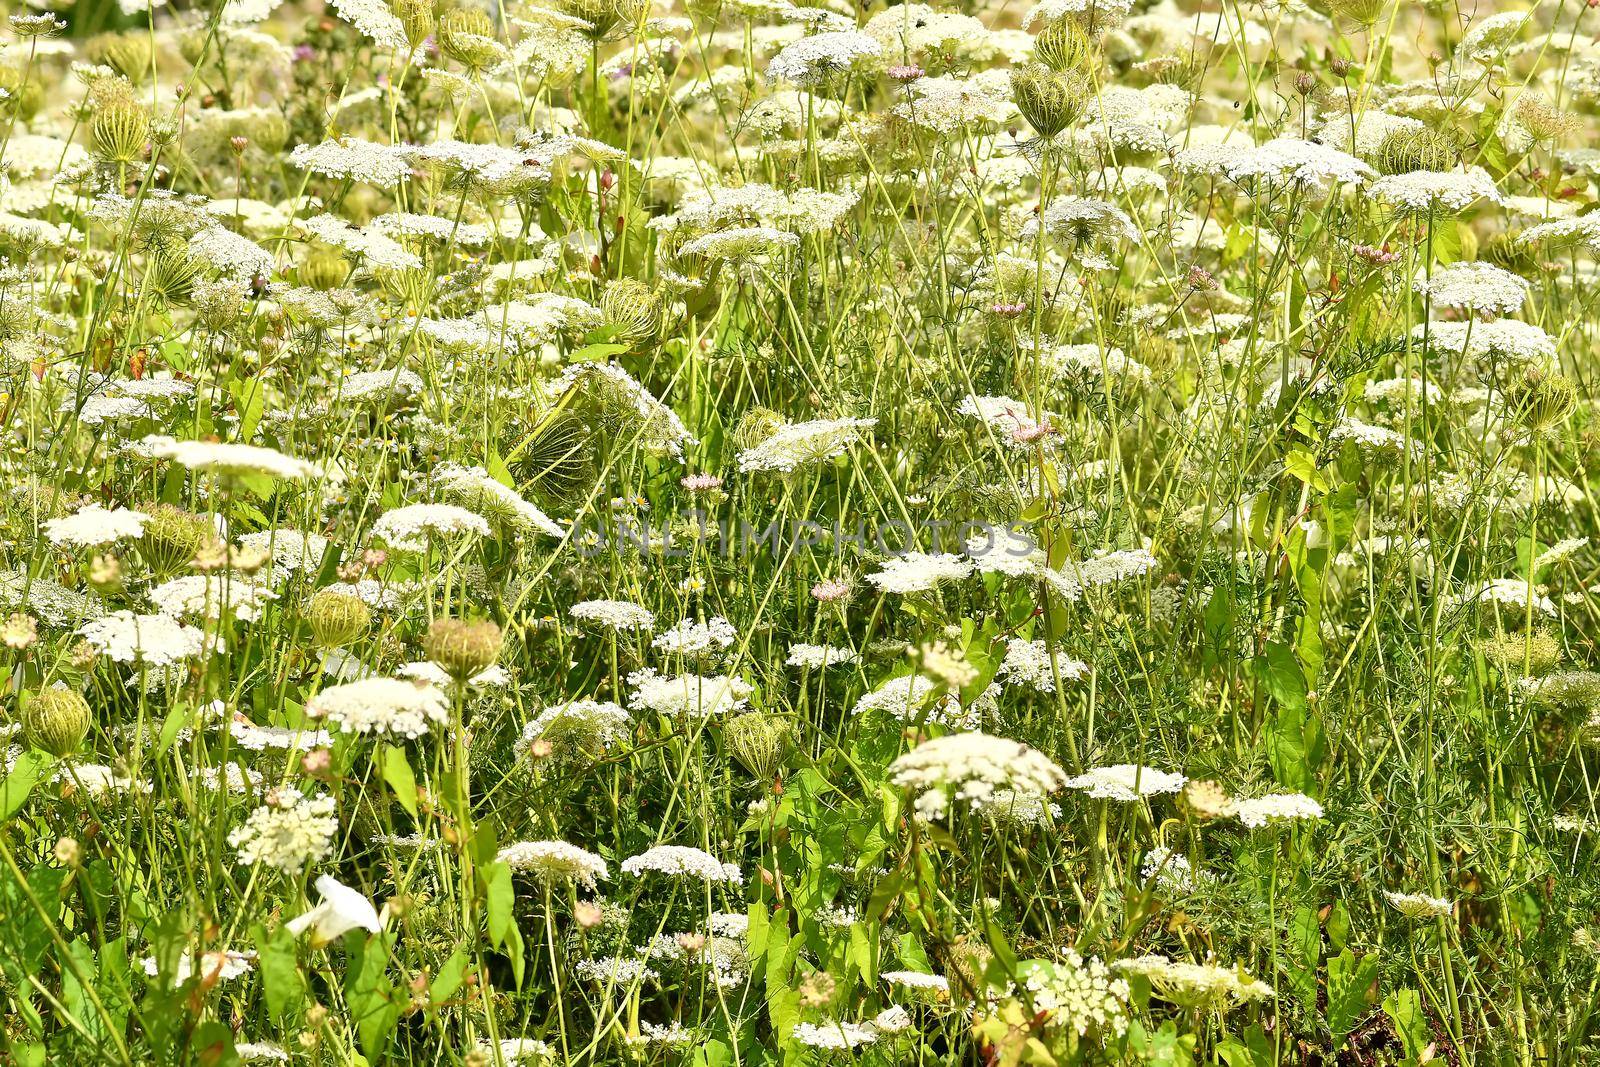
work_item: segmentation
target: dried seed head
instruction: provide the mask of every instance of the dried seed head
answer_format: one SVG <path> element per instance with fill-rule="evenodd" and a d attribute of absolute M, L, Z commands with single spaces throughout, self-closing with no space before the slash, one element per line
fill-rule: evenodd
<path fill-rule="evenodd" d="M 503 643 L 503 635 L 499 626 L 492 621 L 486 620 L 439 619 L 432 624 L 423 642 L 425 655 L 454 679 L 462 681 L 492 665 L 499 656 Z"/>

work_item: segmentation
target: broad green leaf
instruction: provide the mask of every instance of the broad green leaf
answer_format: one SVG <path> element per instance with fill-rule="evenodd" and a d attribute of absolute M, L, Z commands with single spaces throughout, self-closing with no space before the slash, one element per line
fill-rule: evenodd
<path fill-rule="evenodd" d="M 398 802 L 413 818 L 417 818 L 418 810 L 417 789 L 415 777 L 404 749 L 397 745 L 384 745 L 382 760 L 382 775 L 384 780 L 393 791 Z"/>
<path fill-rule="evenodd" d="M 1326 1018 L 1329 1029 L 1333 1036 L 1333 1048 L 1338 1049 L 1367 1009 L 1369 989 L 1377 976 L 1378 962 L 1376 953 L 1370 953 L 1358 959 L 1348 948 L 1328 961 Z"/>
<path fill-rule="evenodd" d="M 22 808 L 34 788 L 53 764 L 54 760 L 49 754 L 35 749 L 31 749 L 18 756 L 4 782 L 0 782 L 0 823 L 8 821 Z"/>
<path fill-rule="evenodd" d="M 262 979 L 263 992 L 269 1014 L 273 1019 L 281 1021 L 304 1000 L 305 986 L 298 964 L 296 939 L 286 928 L 280 926 L 269 935 L 261 928 L 257 927 L 256 940 L 259 957 L 258 964 Z"/>
<path fill-rule="evenodd" d="M 504 862 L 496 861 L 482 871 L 486 897 L 487 926 L 492 945 L 498 947 L 503 944 L 514 921 L 513 909 L 514 893 L 511 868 Z"/>

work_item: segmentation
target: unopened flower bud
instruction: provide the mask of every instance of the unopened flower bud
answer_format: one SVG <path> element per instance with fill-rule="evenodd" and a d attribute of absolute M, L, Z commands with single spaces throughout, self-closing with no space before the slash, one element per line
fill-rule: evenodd
<path fill-rule="evenodd" d="M 367 633 L 371 620 L 371 610 L 358 596 L 330 589 L 318 591 L 307 606 L 306 617 L 312 629 L 314 640 L 319 647 L 328 649 L 348 647 Z"/>
<path fill-rule="evenodd" d="M 463 681 L 492 665 L 499 656 L 503 642 L 503 635 L 499 626 L 490 620 L 439 619 L 434 622 L 423 642 L 423 648 L 427 657 L 457 681 Z"/>
<path fill-rule="evenodd" d="M 21 719 L 23 740 L 30 746 L 58 757 L 69 756 L 81 746 L 91 726 L 91 712 L 85 699 L 78 691 L 64 688 L 48 688 L 33 695 L 23 709 Z"/>

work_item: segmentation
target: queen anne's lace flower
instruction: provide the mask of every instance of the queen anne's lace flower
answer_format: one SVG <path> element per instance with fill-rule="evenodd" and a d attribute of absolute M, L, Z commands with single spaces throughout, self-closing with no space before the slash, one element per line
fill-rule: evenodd
<path fill-rule="evenodd" d="M 1461 262 L 1438 268 L 1431 276 L 1417 279 L 1413 287 L 1435 306 L 1470 309 L 1482 313 L 1512 314 L 1519 310 L 1528 296 L 1530 285 L 1524 279 L 1502 268 L 1483 262 Z"/>
<path fill-rule="evenodd" d="M 326 795 L 308 797 L 292 787 L 282 786 L 269 795 L 267 802 L 253 811 L 243 824 L 228 834 L 228 843 L 238 850 L 238 862 L 243 865 L 263 865 L 291 875 L 299 873 L 306 864 L 323 860 L 332 855 L 335 837 L 339 828 L 334 798 Z"/>
<path fill-rule="evenodd" d="M 767 69 L 767 77 L 772 80 L 806 84 L 849 69 L 859 60 L 874 58 L 882 54 L 882 46 L 875 38 L 854 29 L 820 33 L 806 37 L 784 47 L 770 62 Z"/>
<path fill-rule="evenodd" d="M 720 651 L 728 648 L 736 641 L 737 634 L 730 622 L 721 616 L 714 616 L 704 622 L 685 620 L 656 636 L 651 646 L 669 654 L 689 656 L 697 656 Z"/>
<path fill-rule="evenodd" d="M 849 649 L 837 648 L 830 646 L 799 643 L 789 647 L 786 665 L 806 669 L 823 669 L 830 666 L 842 666 L 856 664 L 860 659 L 859 654 Z"/>
<path fill-rule="evenodd" d="M 1410 214 L 1425 215 L 1458 214 L 1482 199 L 1498 204 L 1504 200 L 1500 191 L 1486 171 L 1476 166 L 1458 171 L 1416 171 L 1378 178 L 1369 186 L 1372 194 L 1390 202 L 1399 210 Z"/>
<path fill-rule="evenodd" d="M 150 600 L 162 614 L 180 618 L 197 618 L 215 621 L 225 616 L 248 622 L 258 621 L 269 602 L 277 600 L 277 593 L 264 583 L 254 578 L 225 573 L 189 575 L 169 580 L 151 589 L 149 593 Z"/>
<path fill-rule="evenodd" d="M 950 798 L 969 805 L 988 799 L 1000 787 L 1042 796 L 1053 793 L 1066 785 L 1067 777 L 1058 765 L 1026 744 L 978 732 L 952 734 L 925 741 L 910 752 L 898 757 L 888 769 L 891 782 L 916 793 L 917 813 L 928 820 L 944 815 Z"/>
<path fill-rule="evenodd" d="M 1063 682 L 1078 680 L 1089 673 L 1088 665 L 1067 655 L 1058 648 L 1052 657 L 1050 646 L 1045 642 L 1013 638 L 1007 643 L 1005 656 L 996 675 L 1008 683 L 1026 685 L 1042 693 L 1055 693 L 1058 676 Z"/>
<path fill-rule="evenodd" d="M 1447 899 L 1419 893 L 1403 893 L 1392 891 L 1384 891 L 1385 900 L 1405 917 L 1413 919 L 1424 919 L 1448 917 L 1453 909 L 1452 903 Z"/>
<path fill-rule="evenodd" d="M 164 667 L 202 655 L 209 645 L 204 632 L 165 615 L 137 615 L 129 611 L 118 611 L 86 623 L 78 633 L 98 652 L 117 662 L 136 664 L 145 667 Z"/>
<path fill-rule="evenodd" d="M 447 540 L 465 536 L 489 536 L 492 531 L 487 521 L 477 513 L 456 505 L 437 503 L 421 503 L 396 508 L 382 514 L 372 528 L 373 537 L 397 549 L 416 552 L 425 552 L 430 542 Z"/>
<path fill-rule="evenodd" d="M 668 717 L 711 718 L 729 715 L 743 708 L 753 688 L 740 678 L 725 676 L 706 676 L 690 673 L 673 676 L 662 676 L 649 668 L 629 675 L 627 681 L 632 690 L 629 699 L 629 707 L 637 711 L 651 711 Z"/>
<path fill-rule="evenodd" d="M 1184 775 L 1165 772 L 1152 768 L 1128 764 L 1122 764 L 1095 768 L 1067 780 L 1066 787 L 1083 792 L 1090 798 L 1132 802 L 1147 796 L 1174 793 L 1182 789 L 1187 780 Z"/>
<path fill-rule="evenodd" d="M 149 518 L 145 513 L 123 508 L 107 509 L 91 503 L 69 517 L 49 520 L 44 523 L 44 530 L 53 544 L 76 547 L 94 547 L 140 537 Z"/>
<path fill-rule="evenodd" d="M 592 887 L 597 879 L 608 878 L 608 866 L 600 856 L 564 841 L 523 841 L 501 848 L 497 858 L 515 870 L 531 873 L 543 879 L 570 879 Z"/>
<path fill-rule="evenodd" d="M 261 475 L 294 480 L 310 478 L 319 473 L 314 465 L 269 448 L 242 444 L 216 443 L 200 441 L 179 441 L 166 436 L 145 438 L 140 444 L 141 451 L 153 458 L 171 460 L 189 469 L 225 476 Z"/>
<path fill-rule="evenodd" d="M 924 592 L 933 589 L 941 583 L 965 578 L 971 573 L 972 564 L 959 556 L 947 553 L 934 554 L 914 552 L 887 560 L 880 571 L 867 576 L 867 580 L 884 592 L 902 594 Z"/>
<path fill-rule="evenodd" d="M 652 872 L 678 877 L 688 877 L 714 883 L 743 884 L 743 874 L 736 864 L 721 862 L 709 853 L 697 848 L 672 845 L 658 845 L 626 859 L 620 865 L 625 873 L 636 876 Z"/>
<path fill-rule="evenodd" d="M 453 464 L 446 464 L 434 472 L 433 479 L 444 492 L 458 499 L 477 514 L 502 523 L 518 531 L 543 533 L 555 537 L 563 537 L 566 531 L 535 505 L 525 499 L 512 488 L 494 479 L 481 467 L 468 468 Z"/>
<path fill-rule="evenodd" d="M 1148 955 L 1119 961 L 1113 966 L 1121 973 L 1141 976 L 1149 982 L 1153 993 L 1160 998 L 1185 1007 L 1203 1011 L 1219 1011 L 1238 1004 L 1270 998 L 1275 994 L 1270 986 L 1245 974 L 1241 968 L 1227 968 L 1212 962 L 1198 964 L 1171 960 L 1163 955 Z"/>
<path fill-rule="evenodd" d="M 653 613 L 640 605 L 628 601 L 610 600 L 592 600 L 574 604 L 569 609 L 569 614 L 578 621 L 592 623 L 616 630 L 652 630 L 656 619 Z"/>
<path fill-rule="evenodd" d="M 444 723 L 449 717 L 449 702 L 443 691 L 432 685 L 390 678 L 369 678 L 324 689 L 306 703 L 306 713 L 315 720 L 325 719 L 344 731 L 362 734 L 388 735 L 415 738 L 427 733 L 431 726 Z"/>
<path fill-rule="evenodd" d="M 1235 800 L 1232 805 L 1232 814 L 1244 826 L 1254 829 L 1276 824 L 1321 819 L 1324 810 L 1318 802 L 1302 794 L 1292 793 L 1288 794 L 1272 794 L 1248 800 Z"/>
<path fill-rule="evenodd" d="M 804 465 L 838 457 L 861 438 L 863 431 L 874 426 L 877 420 L 847 418 L 820 420 L 785 425 L 758 444 L 741 452 L 738 458 L 739 469 L 744 472 L 769 471 L 791 472 Z"/>
<path fill-rule="evenodd" d="M 888 680 L 859 699 L 851 710 L 853 717 L 875 712 L 908 722 L 924 721 L 954 726 L 970 727 L 977 725 L 977 716 L 963 709 L 957 696 L 946 692 L 925 709 L 929 699 L 939 687 L 937 683 L 921 674 L 910 674 Z"/>

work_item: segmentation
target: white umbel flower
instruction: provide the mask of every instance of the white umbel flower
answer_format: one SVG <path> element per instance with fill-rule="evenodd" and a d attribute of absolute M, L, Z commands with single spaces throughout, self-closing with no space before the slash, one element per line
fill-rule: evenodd
<path fill-rule="evenodd" d="M 150 600 L 162 614 L 178 618 L 196 618 L 215 621 L 226 615 L 245 622 L 257 621 L 268 603 L 277 599 L 277 593 L 263 582 L 236 574 L 201 574 L 182 576 L 162 583 L 149 591 Z"/>
<path fill-rule="evenodd" d="M 152 458 L 170 460 L 192 470 L 223 476 L 243 476 L 258 475 L 294 480 L 311 478 L 319 472 L 315 465 L 270 448 L 241 444 L 194 441 L 180 441 L 169 437 L 153 436 L 140 441 L 139 450 Z"/>
<path fill-rule="evenodd" d="M 709 853 L 697 848 L 672 845 L 658 845 L 622 861 L 621 867 L 624 872 L 636 876 L 651 872 L 674 876 L 695 878 L 705 882 L 743 884 L 743 874 L 737 865 L 720 861 Z"/>
<path fill-rule="evenodd" d="M 652 630 L 655 623 L 655 616 L 651 611 L 633 602 L 614 600 L 590 600 L 571 605 L 568 612 L 575 620 L 596 624 L 614 630 Z"/>
<path fill-rule="evenodd" d="M 1426 919 L 1447 917 L 1452 913 L 1453 905 L 1448 899 L 1419 893 L 1403 893 L 1391 891 L 1384 891 L 1384 896 L 1387 902 L 1404 916 L 1411 919 Z"/>
<path fill-rule="evenodd" d="M 651 668 L 629 674 L 627 681 L 633 691 L 629 698 L 629 707 L 636 711 L 647 710 L 672 718 L 701 718 L 724 717 L 742 709 L 753 689 L 741 678 L 722 675 L 704 676 L 692 673 L 669 676 L 660 675 Z"/>
<path fill-rule="evenodd" d="M 946 581 L 958 580 L 967 577 L 972 571 L 972 562 L 954 554 L 914 552 L 887 560 L 880 571 L 867 576 L 867 580 L 884 592 L 905 594 L 929 591 Z"/>
<path fill-rule="evenodd" d="M 147 667 L 163 667 L 200 656 L 207 648 L 207 639 L 203 631 L 165 615 L 137 615 L 125 609 L 88 622 L 78 632 L 96 651 L 117 662 L 135 664 Z"/>
<path fill-rule="evenodd" d="M 1232 813 L 1242 825 L 1253 829 L 1279 824 L 1300 821 L 1311 821 L 1322 818 L 1323 808 L 1318 802 L 1302 794 L 1289 793 L 1285 794 L 1272 794 L 1248 800 L 1237 800 L 1233 802 Z"/>
<path fill-rule="evenodd" d="M 576 881 L 592 888 L 596 879 L 607 879 L 609 867 L 600 856 L 565 841 L 553 840 L 516 842 L 501 849 L 496 857 L 514 870 L 531 873 L 546 880 L 564 879 Z"/>
<path fill-rule="evenodd" d="M 149 516 L 142 512 L 121 508 L 106 509 L 97 504 L 90 504 L 72 515 L 47 521 L 44 525 L 46 535 L 52 543 L 59 546 L 82 547 L 94 547 L 141 537 Z"/>
<path fill-rule="evenodd" d="M 415 552 L 424 552 L 431 540 L 447 540 L 463 537 L 488 537 L 492 531 L 487 521 L 481 516 L 465 508 L 450 504 L 420 503 L 392 509 L 381 515 L 372 528 L 372 536 L 396 549 Z"/>
<path fill-rule="evenodd" d="M 1430 277 L 1418 278 L 1414 284 L 1415 291 L 1424 296 L 1436 307 L 1470 309 L 1482 314 L 1513 314 L 1521 308 L 1532 288 L 1526 280 L 1502 268 L 1484 262 L 1462 262 L 1448 265 L 1435 270 Z"/>
<path fill-rule="evenodd" d="M 916 808 L 919 815 L 930 820 L 944 815 L 950 798 L 969 805 L 989 799 L 1001 787 L 1045 797 L 1066 785 L 1067 775 L 1054 761 L 1024 743 L 974 731 L 929 739 L 891 763 L 888 774 L 892 783 L 917 793 Z"/>
<path fill-rule="evenodd" d="M 334 798 L 326 795 L 307 797 L 291 786 L 275 789 L 263 805 L 254 810 L 242 825 L 228 834 L 228 843 L 237 849 L 239 863 L 246 866 L 263 865 L 291 875 L 299 873 L 308 863 L 321 861 L 331 856 L 339 826 Z"/>
<path fill-rule="evenodd" d="M 469 468 L 447 463 L 434 472 L 433 479 L 445 492 L 455 497 L 476 513 L 522 532 L 538 532 L 559 538 L 565 536 L 566 531 L 540 509 L 511 488 L 496 480 L 480 467 Z"/>
<path fill-rule="evenodd" d="M 307 702 L 305 711 L 313 719 L 330 721 L 343 731 L 365 734 L 386 735 L 415 738 L 427 733 L 431 726 L 444 723 L 448 719 L 449 705 L 445 693 L 432 685 L 390 678 L 370 678 L 326 688 Z"/>
<path fill-rule="evenodd" d="M 1133 802 L 1147 796 L 1175 793 L 1183 788 L 1187 780 L 1186 776 L 1137 765 L 1122 764 L 1094 768 L 1067 781 L 1065 787 L 1083 792 L 1092 799 L 1105 799 L 1123 802 Z"/>

